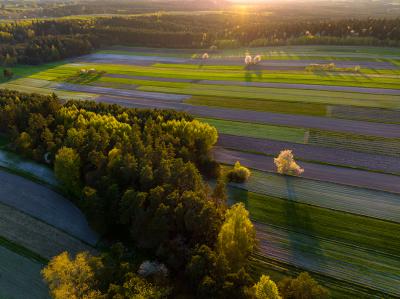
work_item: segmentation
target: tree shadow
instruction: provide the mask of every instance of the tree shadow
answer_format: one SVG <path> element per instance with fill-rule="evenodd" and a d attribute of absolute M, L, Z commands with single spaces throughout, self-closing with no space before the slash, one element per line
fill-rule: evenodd
<path fill-rule="evenodd" d="M 310 270 L 324 267 L 325 263 L 324 254 L 320 246 L 320 239 L 313 237 L 317 235 L 313 227 L 313 221 L 312 216 L 307 209 L 302 209 L 296 201 L 297 196 L 293 182 L 299 178 L 287 176 L 285 178 L 287 190 L 287 199 L 284 205 L 284 210 L 287 230 L 288 244 L 290 253 L 288 258 L 291 259 L 291 263 L 310 269 Z"/>
<path fill-rule="evenodd" d="M 257 65 L 251 64 L 253 65 L 246 65 L 244 69 L 246 70 L 244 78 L 246 82 L 251 82 L 254 76 L 258 79 L 262 79 L 263 73 L 263 67 L 260 65 L 255 64 Z"/>

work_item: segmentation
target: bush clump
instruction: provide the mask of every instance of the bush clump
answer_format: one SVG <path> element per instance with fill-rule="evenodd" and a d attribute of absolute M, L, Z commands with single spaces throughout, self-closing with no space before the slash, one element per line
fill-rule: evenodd
<path fill-rule="evenodd" d="M 246 182 L 249 178 L 251 174 L 250 170 L 247 168 L 241 165 L 239 161 L 237 161 L 234 166 L 232 170 L 230 170 L 227 174 L 227 178 L 229 182 L 241 183 Z"/>

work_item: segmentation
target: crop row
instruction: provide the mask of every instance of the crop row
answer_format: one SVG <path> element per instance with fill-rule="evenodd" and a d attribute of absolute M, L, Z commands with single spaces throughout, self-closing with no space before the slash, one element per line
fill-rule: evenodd
<path fill-rule="evenodd" d="M 388 123 L 400 124 L 400 110 L 393 110 L 374 108 L 355 107 L 349 106 L 327 106 L 328 116 L 336 118 L 351 119 L 365 121 L 379 122 Z"/>
<path fill-rule="evenodd" d="M 331 132 L 312 129 L 311 128 L 307 144 L 351 150 L 373 154 L 386 155 L 397 157 L 400 157 L 400 138 L 388 138 L 372 136 L 366 136 L 340 132 Z"/>

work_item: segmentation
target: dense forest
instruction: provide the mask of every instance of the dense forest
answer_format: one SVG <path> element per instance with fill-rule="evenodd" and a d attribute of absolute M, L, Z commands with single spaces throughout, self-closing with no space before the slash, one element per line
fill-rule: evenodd
<path fill-rule="evenodd" d="M 264 15 L 254 15 L 234 16 L 229 13 L 209 13 L 196 15 L 180 14 L 158 14 L 124 17 L 107 17 L 21 21 L 0 23 L 0 65 L 13 65 L 18 63 L 31 64 L 38 64 L 89 53 L 94 49 L 104 46 L 118 45 L 178 48 L 207 48 L 214 46 L 221 48 L 247 46 L 256 46 L 306 44 L 366 45 L 381 46 L 400 46 L 400 19 L 351 19 L 315 21 L 297 20 L 290 22 L 272 21 Z"/>
<path fill-rule="evenodd" d="M 45 96 L 0 90 L 0 134 L 10 139 L 9 149 L 40 162 L 49 164 L 62 184 L 64 191 L 86 214 L 92 225 L 103 237 L 104 246 L 109 249 L 99 256 L 82 253 L 71 259 L 66 252 L 54 258 L 42 273 L 54 298 L 176 298 L 181 294 L 185 298 L 280 298 L 278 292 L 285 298 L 301 298 L 305 294 L 309 294 L 309 298 L 327 298 L 329 293 L 307 274 L 303 273 L 296 278 L 285 278 L 277 285 L 264 274 L 257 283 L 250 273 L 249 258 L 256 246 L 255 231 L 243 204 L 236 204 L 229 208 L 226 202 L 225 180 L 220 175 L 219 165 L 210 158 L 210 150 L 217 140 L 216 128 L 193 119 L 185 113 L 171 111 L 131 109 L 91 102 L 69 101 L 63 104 L 54 96 Z M 218 177 L 216 186 L 212 191 L 204 182 L 199 168 L 204 176 Z"/>

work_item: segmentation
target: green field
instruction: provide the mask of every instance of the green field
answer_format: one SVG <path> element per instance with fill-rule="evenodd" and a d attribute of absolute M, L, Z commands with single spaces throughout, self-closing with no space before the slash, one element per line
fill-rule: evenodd
<path fill-rule="evenodd" d="M 327 209 L 278 198 L 249 192 L 242 190 L 237 190 L 230 193 L 232 202 L 244 202 L 252 218 L 256 223 L 260 252 L 254 256 L 259 261 L 257 264 L 261 272 L 269 271 L 270 265 L 263 266 L 263 261 L 267 259 L 294 265 L 322 275 L 322 283 L 332 277 L 348 283 L 394 294 L 399 294 L 398 281 L 400 276 L 399 265 L 400 250 L 397 245 L 400 242 L 398 232 L 400 228 L 400 224 Z"/>
<path fill-rule="evenodd" d="M 205 118 L 199 118 L 200 121 L 206 122 L 215 127 L 216 127 L 219 133 L 241 136 L 244 136 L 258 138 L 267 138 L 269 139 L 283 141 L 299 143 L 304 143 L 304 135 L 307 130 L 296 128 L 283 127 L 252 123 L 240 122 L 217 119 Z"/>
<path fill-rule="evenodd" d="M 331 210 L 275 197 L 268 196 L 237 189 L 237 192 L 231 192 L 233 202 L 241 201 L 245 203 L 253 219 L 263 223 L 286 228 L 297 232 L 348 243 L 367 248 L 373 248 L 378 251 L 384 252 L 400 256 L 400 249 L 397 245 L 400 241 L 400 236 L 398 232 L 400 229 L 400 224 L 338 211 Z"/>
<path fill-rule="evenodd" d="M 384 220 L 400 223 L 400 208 L 397 203 L 400 201 L 400 195 L 385 192 L 377 191 L 325 182 L 312 180 L 299 177 L 287 177 L 276 174 L 252 170 L 252 174 L 248 182 L 240 184 L 234 183 L 230 183 L 231 186 L 255 193 L 263 194 L 270 197 L 281 198 L 301 203 L 354 214 L 362 215 Z M 225 171 L 230 167 L 224 166 Z"/>
<path fill-rule="evenodd" d="M 203 96 L 194 96 L 184 102 L 195 105 L 228 108 L 241 109 L 257 111 L 261 111 L 292 114 L 298 114 L 316 116 L 326 116 L 326 104 L 297 103 L 295 102 L 283 102 L 263 100 L 257 100 L 236 98 Z"/>

